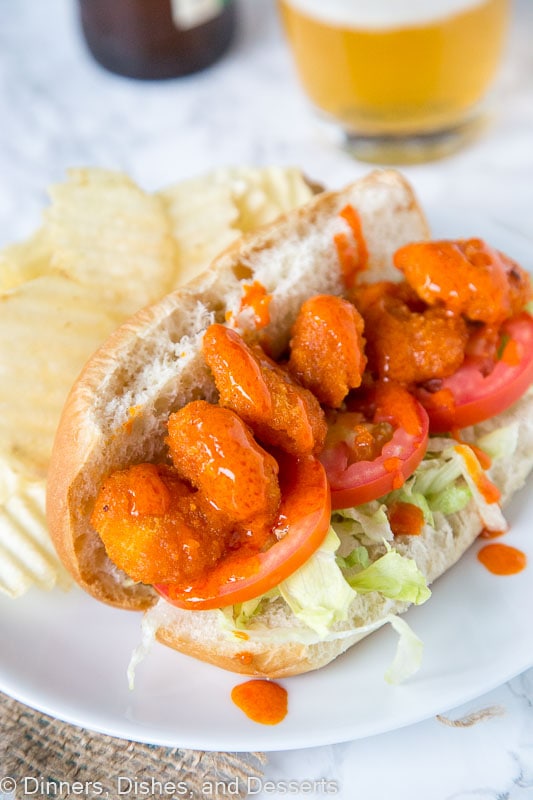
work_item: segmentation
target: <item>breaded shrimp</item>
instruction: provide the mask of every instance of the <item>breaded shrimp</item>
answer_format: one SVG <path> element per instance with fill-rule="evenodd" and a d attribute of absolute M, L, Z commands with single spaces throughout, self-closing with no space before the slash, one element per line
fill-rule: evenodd
<path fill-rule="evenodd" d="M 149 584 L 171 582 L 184 582 L 195 580 L 218 561 L 224 552 L 231 529 L 226 525 L 215 526 L 214 514 L 208 523 L 198 504 L 198 494 L 180 479 L 175 470 L 168 466 L 143 463 L 112 473 L 104 482 L 97 497 L 91 521 L 101 538 L 111 560 L 134 580 Z"/>
<path fill-rule="evenodd" d="M 205 332 L 203 343 L 204 357 L 213 374 L 220 397 L 220 404 L 235 411 L 250 427 L 259 440 L 266 444 L 272 445 L 294 455 L 304 455 L 320 452 L 327 432 L 324 414 L 316 397 L 293 380 L 287 371 L 270 359 L 258 345 L 248 345 L 237 333 L 222 325 L 214 324 Z"/>
<path fill-rule="evenodd" d="M 469 320 L 482 322 L 492 325 L 499 325 L 507 318 L 519 312 L 531 296 L 530 276 L 514 262 L 479 239 L 426 242 L 405 245 L 394 254 L 394 265 L 403 272 L 407 281 L 428 305 L 444 307 L 456 314 L 466 316 Z"/>
<path fill-rule="evenodd" d="M 442 308 L 431 308 L 420 311 L 412 311 L 404 298 L 409 297 L 409 292 L 401 284 L 383 283 L 380 291 L 374 286 L 367 288 L 363 285 L 353 294 L 354 301 L 361 309 L 365 322 L 366 348 L 369 367 L 376 377 L 392 380 L 407 385 L 443 378 L 453 374 L 462 364 L 468 335 L 467 326 L 462 317 L 451 313 Z"/>
<path fill-rule="evenodd" d="M 327 295 L 318 295 L 307 300 L 302 306 L 292 329 L 291 350 L 288 366 L 291 375 L 314 394 L 320 402 L 333 408 L 338 408 L 350 390 L 360 386 L 366 363 L 363 334 L 364 323 L 361 315 L 351 303 L 339 297 Z"/>
<path fill-rule="evenodd" d="M 193 401 L 171 415 L 168 422 L 168 444 L 173 463 L 180 476 L 197 488 L 215 510 L 235 523 L 238 528 L 247 528 L 259 532 L 270 528 L 276 519 L 280 498 L 280 491 L 277 477 L 279 469 L 276 460 L 255 441 L 249 428 L 232 410 L 201 401 Z"/>

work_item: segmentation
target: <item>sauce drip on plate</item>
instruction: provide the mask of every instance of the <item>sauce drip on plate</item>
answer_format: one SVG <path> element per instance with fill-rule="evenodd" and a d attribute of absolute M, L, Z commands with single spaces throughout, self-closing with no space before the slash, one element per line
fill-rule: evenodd
<path fill-rule="evenodd" d="M 232 700 L 247 716 L 255 722 L 267 725 L 274 725 L 279 723 L 286 717 L 288 704 L 287 691 L 280 685 L 270 681 L 257 679 L 244 682 L 234 687 L 231 693 Z"/>
<path fill-rule="evenodd" d="M 525 553 L 511 546 L 499 543 L 485 545 L 478 553 L 477 557 L 482 564 L 492 573 L 498 575 L 510 575 L 519 573 L 526 567 L 527 559 Z"/>

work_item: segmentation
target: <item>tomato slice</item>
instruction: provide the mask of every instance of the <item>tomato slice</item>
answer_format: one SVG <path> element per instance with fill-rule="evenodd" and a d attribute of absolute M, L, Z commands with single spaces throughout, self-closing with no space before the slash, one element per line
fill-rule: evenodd
<path fill-rule="evenodd" d="M 205 610 L 219 608 L 253 599 L 272 589 L 303 565 L 323 542 L 329 527 L 331 510 L 329 486 L 324 468 L 318 460 L 311 456 L 299 458 L 280 453 L 276 455 L 280 468 L 279 477 L 282 497 L 276 531 L 283 536 L 267 550 L 259 552 L 244 547 L 226 557 L 201 581 L 188 587 L 176 586 L 171 584 L 155 585 L 155 589 L 170 603 L 184 609 Z"/>
<path fill-rule="evenodd" d="M 428 417 L 422 406 L 406 389 L 391 383 L 379 383 L 354 403 L 350 404 L 350 412 L 360 409 L 373 424 L 385 422 L 392 426 L 392 436 L 383 446 L 377 456 L 368 460 L 353 460 L 354 454 L 346 440 L 325 447 L 320 459 L 325 467 L 330 484 L 332 509 L 345 508 L 362 504 L 378 498 L 400 486 L 411 475 L 425 455 L 428 437 Z"/>
<path fill-rule="evenodd" d="M 474 358 L 466 359 L 462 366 L 450 377 L 443 380 L 441 389 L 434 394 L 419 388 L 417 397 L 427 410 L 430 420 L 430 429 L 432 433 L 439 433 L 462 428 L 475 424 L 502 412 L 515 402 L 527 389 L 533 381 L 533 317 L 525 312 L 503 323 L 502 330 L 503 340 L 502 352 L 492 371 L 486 376 L 480 368 L 480 362 Z"/>

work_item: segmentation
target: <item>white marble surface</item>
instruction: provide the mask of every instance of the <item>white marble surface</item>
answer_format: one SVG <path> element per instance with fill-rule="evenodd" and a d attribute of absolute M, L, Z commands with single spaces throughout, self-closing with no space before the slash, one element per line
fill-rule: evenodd
<path fill-rule="evenodd" d="M 87 55 L 77 31 L 73 0 L 0 0 L 0 245 L 28 234 L 37 224 L 46 199 L 45 186 L 62 178 L 67 166 L 96 165 L 124 169 L 148 189 L 225 164 L 299 164 L 308 175 L 335 188 L 368 170 L 342 153 L 316 123 L 296 83 L 270 0 L 245 0 L 241 4 L 241 26 L 235 46 L 222 62 L 198 76 L 166 83 L 147 84 L 131 82 L 103 72 Z M 446 714 L 451 720 L 493 706 L 499 713 L 470 727 L 452 727 L 434 718 L 407 729 L 347 744 L 270 755 L 265 777 L 274 782 L 328 779 L 336 783 L 336 797 L 370 800 L 444 799 L 523 800 L 533 795 L 533 673 L 532 669 L 489 694 Z M 516 0 L 511 39 L 498 87 L 496 112 L 483 136 L 462 152 L 441 162 L 405 168 L 423 202 L 480 213 L 533 240 L 533 2 Z M 281 788 L 266 787 L 254 797 L 282 797 Z M 302 789 L 298 796 L 327 796 L 323 790 L 306 795 Z"/>

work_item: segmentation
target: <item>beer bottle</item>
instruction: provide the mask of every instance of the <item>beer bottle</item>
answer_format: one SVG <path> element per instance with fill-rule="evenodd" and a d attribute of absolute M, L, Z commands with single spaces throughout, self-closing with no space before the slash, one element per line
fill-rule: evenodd
<path fill-rule="evenodd" d="M 204 69 L 216 61 L 229 46 L 235 27 L 235 5 L 233 0 L 78 0 L 82 29 L 90 52 L 99 63 L 110 71 L 128 77 L 142 79 L 159 79 L 181 76 Z"/>

